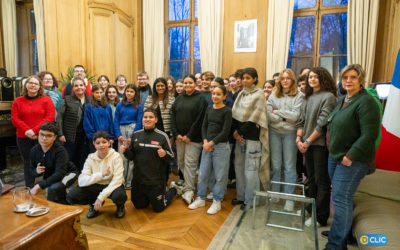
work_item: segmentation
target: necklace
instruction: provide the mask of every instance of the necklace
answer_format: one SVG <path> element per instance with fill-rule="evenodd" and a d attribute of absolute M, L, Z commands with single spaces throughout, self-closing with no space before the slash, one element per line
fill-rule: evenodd
<path fill-rule="evenodd" d="M 345 97 L 345 102 L 347 103 L 351 102 L 351 97 L 347 97 L 349 96 L 347 94 Z"/>

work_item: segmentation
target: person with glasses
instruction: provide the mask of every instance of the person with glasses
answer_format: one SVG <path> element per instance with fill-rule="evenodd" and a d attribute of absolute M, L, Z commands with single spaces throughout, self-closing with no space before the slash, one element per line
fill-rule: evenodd
<path fill-rule="evenodd" d="M 57 80 L 51 72 L 43 71 L 38 74 L 38 75 L 42 82 L 44 90 L 44 93 L 51 98 L 55 107 L 57 113 L 61 105 L 62 99 L 61 93 L 59 92 L 58 87 L 58 82 Z"/>
<path fill-rule="evenodd" d="M 119 100 L 122 100 L 124 95 L 125 90 L 127 85 L 127 80 L 125 76 L 121 74 L 119 76 L 118 74 L 115 80 L 115 84 L 117 89 L 117 92 Z"/>
<path fill-rule="evenodd" d="M 40 127 L 38 138 L 38 142 L 39 144 L 33 147 L 30 153 L 30 170 L 33 176 L 43 176 L 43 180 L 34 186 L 30 191 L 32 195 L 36 195 L 39 191 L 47 188 L 47 200 L 63 204 L 67 204 L 66 197 L 66 187 L 72 185 L 77 178 L 77 170 L 74 164 L 69 161 L 68 153 L 62 145 L 57 141 L 58 129 L 57 123 L 52 122 L 45 122 Z"/>
<path fill-rule="evenodd" d="M 30 152 L 33 146 L 37 144 L 37 137 L 41 123 L 54 121 L 55 117 L 55 109 L 52 101 L 50 97 L 44 95 L 44 90 L 41 85 L 41 81 L 39 77 L 34 75 L 27 78 L 26 82 L 23 87 L 22 96 L 15 99 L 12 106 L 11 113 L 11 119 L 13 124 L 16 128 L 17 145 L 20 153 L 23 159 L 24 167 L 24 173 L 25 185 L 28 187 L 33 187 L 35 178 L 30 171 Z"/>
<path fill-rule="evenodd" d="M 79 78 L 84 79 L 85 89 L 85 93 L 87 96 L 91 96 L 91 85 L 90 81 L 86 78 L 86 73 L 85 68 L 81 65 L 75 65 L 74 67 L 74 71 L 73 78 Z M 71 78 L 71 82 L 66 85 L 62 93 L 62 98 L 65 98 L 65 96 L 72 95 L 73 95 L 72 79 Z"/>
<path fill-rule="evenodd" d="M 150 85 L 148 84 L 149 82 L 149 77 L 147 73 L 145 72 L 139 72 L 137 76 L 138 88 L 139 88 L 140 96 L 140 103 L 143 107 L 148 97 L 152 95 L 152 91 Z"/>

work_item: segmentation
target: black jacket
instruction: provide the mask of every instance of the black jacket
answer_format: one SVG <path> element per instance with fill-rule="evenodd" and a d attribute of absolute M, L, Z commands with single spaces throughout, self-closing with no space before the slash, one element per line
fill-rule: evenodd
<path fill-rule="evenodd" d="M 174 103 L 171 108 L 171 131 L 173 136 L 181 135 L 189 137 L 192 142 L 202 142 L 201 133 L 202 124 L 205 112 L 208 105 L 206 100 L 203 95 L 199 91 L 195 91 L 191 96 L 187 95 L 184 93 L 176 98 Z"/>
<path fill-rule="evenodd" d="M 36 171 L 37 165 L 39 162 L 41 166 L 45 166 L 45 172 L 41 175 L 43 175 L 43 180 L 38 185 L 43 189 L 44 189 L 55 183 L 59 182 L 69 173 L 73 172 L 78 173 L 77 169 L 73 163 L 69 161 L 68 153 L 64 147 L 59 143 L 55 141 L 52 147 L 45 153 L 43 152 L 42 147 L 38 144 L 34 146 L 31 150 L 30 155 L 30 170 L 33 176 L 39 176 Z"/>
<path fill-rule="evenodd" d="M 134 161 L 133 181 L 146 185 L 161 185 L 165 186 L 166 172 L 166 168 L 169 167 L 169 163 L 174 157 L 167 134 L 157 129 L 142 129 L 133 133 L 131 140 L 131 144 L 124 154 L 127 159 Z M 158 146 L 160 146 L 168 153 L 161 159 L 158 154 Z"/>

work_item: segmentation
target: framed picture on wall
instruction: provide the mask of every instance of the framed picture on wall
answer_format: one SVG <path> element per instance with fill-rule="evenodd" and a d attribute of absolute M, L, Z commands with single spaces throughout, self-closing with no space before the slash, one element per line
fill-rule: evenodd
<path fill-rule="evenodd" d="M 251 19 L 253 20 L 235 21 L 234 26 L 234 52 L 256 52 L 257 44 L 257 19 Z"/>

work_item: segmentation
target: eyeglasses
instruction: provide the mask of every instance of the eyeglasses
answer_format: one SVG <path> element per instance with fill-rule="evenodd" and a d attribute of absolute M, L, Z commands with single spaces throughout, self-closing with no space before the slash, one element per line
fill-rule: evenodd
<path fill-rule="evenodd" d="M 39 86 L 40 84 L 41 83 L 31 82 L 27 82 L 26 84 L 34 85 Z"/>
<path fill-rule="evenodd" d="M 74 70 L 75 73 L 85 73 L 85 71 L 83 70 Z"/>
<path fill-rule="evenodd" d="M 55 135 L 49 134 L 39 133 L 39 136 L 45 138 L 51 138 Z"/>
<path fill-rule="evenodd" d="M 53 81 L 53 79 L 51 78 L 44 78 L 43 81 Z"/>
<path fill-rule="evenodd" d="M 342 80 L 346 81 L 349 80 L 354 81 L 358 79 L 358 76 L 350 75 L 352 76 L 344 76 L 343 75 Z"/>

